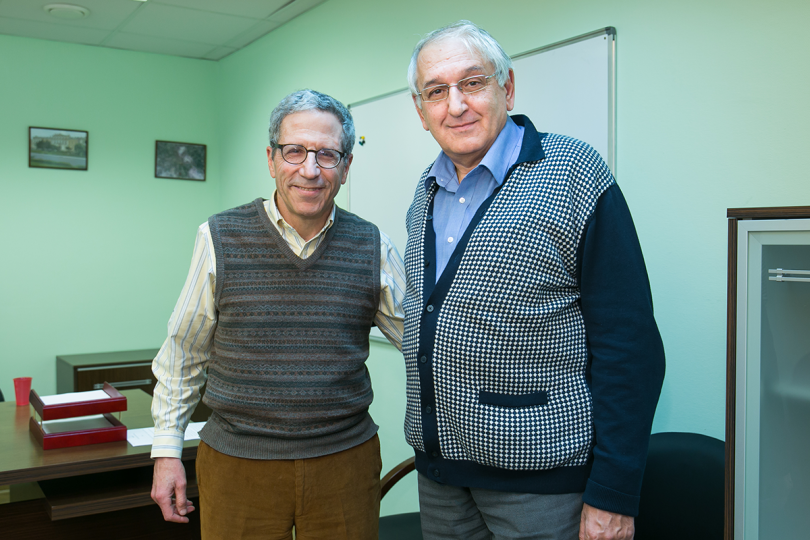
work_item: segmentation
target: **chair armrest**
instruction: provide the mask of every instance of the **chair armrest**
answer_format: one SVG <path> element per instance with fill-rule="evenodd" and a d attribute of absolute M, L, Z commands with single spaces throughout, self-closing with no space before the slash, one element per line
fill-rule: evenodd
<path fill-rule="evenodd" d="M 410 472 L 415 470 L 415 457 L 410 457 L 393 468 L 381 479 L 381 498 L 401 479 Z"/>

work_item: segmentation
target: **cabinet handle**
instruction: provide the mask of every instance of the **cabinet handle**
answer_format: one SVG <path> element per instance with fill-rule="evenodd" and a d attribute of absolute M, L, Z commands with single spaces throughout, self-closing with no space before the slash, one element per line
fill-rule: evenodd
<path fill-rule="evenodd" d="M 806 270 L 789 270 L 778 268 L 776 269 L 769 269 L 769 274 L 776 274 L 776 276 L 769 276 L 769 280 L 780 282 L 810 282 L 810 277 L 794 277 L 791 275 L 801 275 L 810 276 L 810 271 Z"/>
<path fill-rule="evenodd" d="M 129 368 L 136 367 L 143 367 L 152 365 L 152 361 L 145 361 L 143 362 L 122 364 L 93 366 L 76 368 L 78 372 L 93 371 L 97 371 L 109 369 Z"/>
<path fill-rule="evenodd" d="M 148 385 L 152 384 L 152 379 L 143 379 L 141 380 L 136 380 L 115 382 L 109 383 L 112 387 L 117 388 L 123 388 L 139 386 Z M 94 390 L 103 389 L 103 383 L 97 383 L 93 385 Z"/>

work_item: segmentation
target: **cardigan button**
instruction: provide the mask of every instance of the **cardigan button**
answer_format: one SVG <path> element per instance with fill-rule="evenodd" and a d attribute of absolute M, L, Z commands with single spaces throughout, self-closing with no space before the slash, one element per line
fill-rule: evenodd
<path fill-rule="evenodd" d="M 426 268 L 430 266 L 430 261 L 428 260 L 427 259 L 424 263 L 424 267 Z"/>
<path fill-rule="evenodd" d="M 427 215 L 426 219 L 429 221 L 431 221 L 433 218 L 433 216 L 431 215 Z"/>
<path fill-rule="evenodd" d="M 422 363 L 426 363 L 427 361 L 427 357 L 425 356 L 421 356 L 420 358 L 420 362 Z"/>
<path fill-rule="evenodd" d="M 426 310 L 428 313 L 432 313 L 434 311 L 434 307 L 432 305 L 428 305 L 427 307 L 426 305 Z"/>
<path fill-rule="evenodd" d="M 432 408 L 430 406 L 426 406 L 428 407 L 425 407 L 425 413 L 427 414 L 431 414 L 432 412 Z"/>
<path fill-rule="evenodd" d="M 435 450 L 431 452 L 432 457 L 436 458 L 439 457 L 439 453 Z"/>

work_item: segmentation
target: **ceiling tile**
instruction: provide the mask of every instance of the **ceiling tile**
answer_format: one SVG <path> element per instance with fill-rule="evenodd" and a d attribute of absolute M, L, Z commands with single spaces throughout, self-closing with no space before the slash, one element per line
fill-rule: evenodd
<path fill-rule="evenodd" d="M 268 20 L 257 23 L 251 28 L 226 43 L 226 45 L 230 47 L 241 48 L 251 43 L 257 39 L 263 36 L 272 30 L 284 23 Z"/>
<path fill-rule="evenodd" d="M 221 0 L 152 0 L 152 3 L 176 6 L 233 15 L 258 19 L 264 19 L 276 11 L 290 2 L 290 0 L 229 0 L 225 1 Z"/>
<path fill-rule="evenodd" d="M 70 26 L 66 26 L 12 18 L 0 17 L 0 34 L 6 34 L 46 40 L 58 41 L 96 45 L 100 44 L 108 35 L 110 31 Z"/>
<path fill-rule="evenodd" d="M 194 58 L 202 58 L 210 51 L 215 48 L 209 44 L 165 38 L 118 32 L 105 42 L 105 46 L 116 48 L 123 49 Z"/>
<path fill-rule="evenodd" d="M 326 0 L 295 0 L 295 1 L 277 12 L 273 14 L 269 17 L 269 20 L 277 21 L 282 23 L 287 22 L 292 19 L 314 7 L 324 2 Z"/>
<path fill-rule="evenodd" d="M 81 27 L 112 30 L 118 27 L 122 23 L 135 11 L 145 4 L 131 0 L 69 0 L 62 2 L 55 0 L 2 0 L 0 4 L 0 17 L 8 17 L 72 27 Z M 44 11 L 43 6 L 52 3 L 67 3 L 87 8 L 91 12 L 87 17 L 76 20 L 66 20 L 56 18 Z"/>
<path fill-rule="evenodd" d="M 251 27 L 256 23 L 255 19 L 250 19 L 152 3 L 148 2 L 120 30 L 124 32 L 201 43 L 209 43 L 215 45 L 223 45 Z"/>
<path fill-rule="evenodd" d="M 249 44 L 302 13 L 326 0 L 151 0 L 144 2 L 129 0 L 0 0 L 0 34 L 6 34 L 55 41 L 60 41 L 208 59 L 221 58 Z M 90 16 L 77 20 L 58 19 L 48 14 L 42 9 L 45 4 L 62 2 L 81 6 L 90 10 Z"/>
<path fill-rule="evenodd" d="M 214 60 L 219 60 L 238 50 L 238 49 L 230 47 L 217 47 L 202 57 L 203 59 Z"/>

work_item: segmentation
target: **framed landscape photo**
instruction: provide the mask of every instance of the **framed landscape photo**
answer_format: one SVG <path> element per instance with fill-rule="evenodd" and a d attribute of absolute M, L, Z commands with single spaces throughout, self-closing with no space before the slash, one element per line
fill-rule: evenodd
<path fill-rule="evenodd" d="M 205 181 L 206 173 L 206 145 L 199 144 L 163 141 L 157 140 L 156 144 L 155 157 L 155 176 L 159 178 L 180 179 L 188 180 Z"/>
<path fill-rule="evenodd" d="M 44 168 L 78 170 L 88 170 L 88 131 L 35 127 L 29 127 L 29 168 Z"/>

